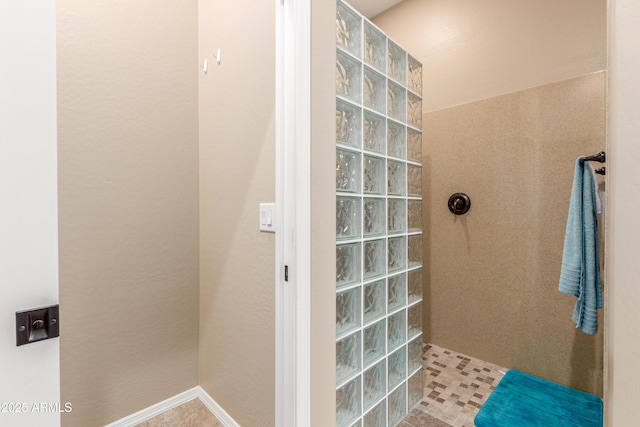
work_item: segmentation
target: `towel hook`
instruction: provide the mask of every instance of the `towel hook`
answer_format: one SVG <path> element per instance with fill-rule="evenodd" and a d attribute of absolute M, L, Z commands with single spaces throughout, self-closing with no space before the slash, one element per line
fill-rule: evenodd
<path fill-rule="evenodd" d="M 603 151 L 591 156 L 587 156 L 580 159 L 580 162 L 583 163 L 586 161 L 595 161 L 601 163 L 607 162 L 606 161 L 606 155 L 605 151 Z M 606 175 L 606 169 L 607 168 L 604 167 L 597 169 L 594 172 L 597 174 Z"/>
<path fill-rule="evenodd" d="M 211 57 L 215 57 L 217 64 L 220 65 L 221 63 L 221 50 L 222 49 L 218 48 L 215 54 L 210 56 Z M 202 68 L 205 75 L 208 73 L 208 60 L 209 56 L 205 58 L 203 64 L 199 67 Z"/>
<path fill-rule="evenodd" d="M 582 162 L 589 161 L 595 161 L 600 163 L 604 163 L 606 160 L 606 155 L 605 151 L 602 151 L 592 156 L 583 157 L 580 161 Z"/>

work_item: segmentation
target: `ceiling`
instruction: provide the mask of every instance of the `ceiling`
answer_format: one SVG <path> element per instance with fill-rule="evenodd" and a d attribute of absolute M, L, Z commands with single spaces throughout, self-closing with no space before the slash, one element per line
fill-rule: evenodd
<path fill-rule="evenodd" d="M 403 0 L 347 0 L 347 2 L 367 18 L 371 18 L 388 9 L 396 4 L 401 2 Z"/>

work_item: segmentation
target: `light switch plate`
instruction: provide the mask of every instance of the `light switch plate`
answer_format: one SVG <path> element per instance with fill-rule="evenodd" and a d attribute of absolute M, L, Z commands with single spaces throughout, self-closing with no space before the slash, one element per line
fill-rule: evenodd
<path fill-rule="evenodd" d="M 276 220 L 275 203 L 260 203 L 260 216 L 259 221 L 260 227 L 260 231 L 271 232 L 276 232 Z"/>

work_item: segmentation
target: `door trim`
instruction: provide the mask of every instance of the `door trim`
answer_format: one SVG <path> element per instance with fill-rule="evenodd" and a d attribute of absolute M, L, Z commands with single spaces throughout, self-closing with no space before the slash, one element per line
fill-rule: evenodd
<path fill-rule="evenodd" d="M 311 134 L 310 115 L 310 53 L 311 40 L 310 23 L 310 0 L 276 0 L 276 208 L 277 212 L 276 259 L 276 425 L 285 427 L 311 425 L 310 380 L 310 285 L 311 281 L 310 264 L 310 234 L 311 230 L 310 171 Z M 288 270 L 288 277 L 285 281 L 285 265 Z"/>

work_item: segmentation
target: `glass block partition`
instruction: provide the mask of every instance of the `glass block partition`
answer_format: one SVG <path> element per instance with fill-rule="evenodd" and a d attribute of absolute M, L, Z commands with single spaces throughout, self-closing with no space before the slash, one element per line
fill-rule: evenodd
<path fill-rule="evenodd" d="M 336 30 L 337 51 L 336 67 L 336 322 L 337 426 L 383 427 L 396 426 L 423 397 L 422 358 L 422 149 L 422 65 L 359 13 L 340 0 L 337 5 Z"/>

